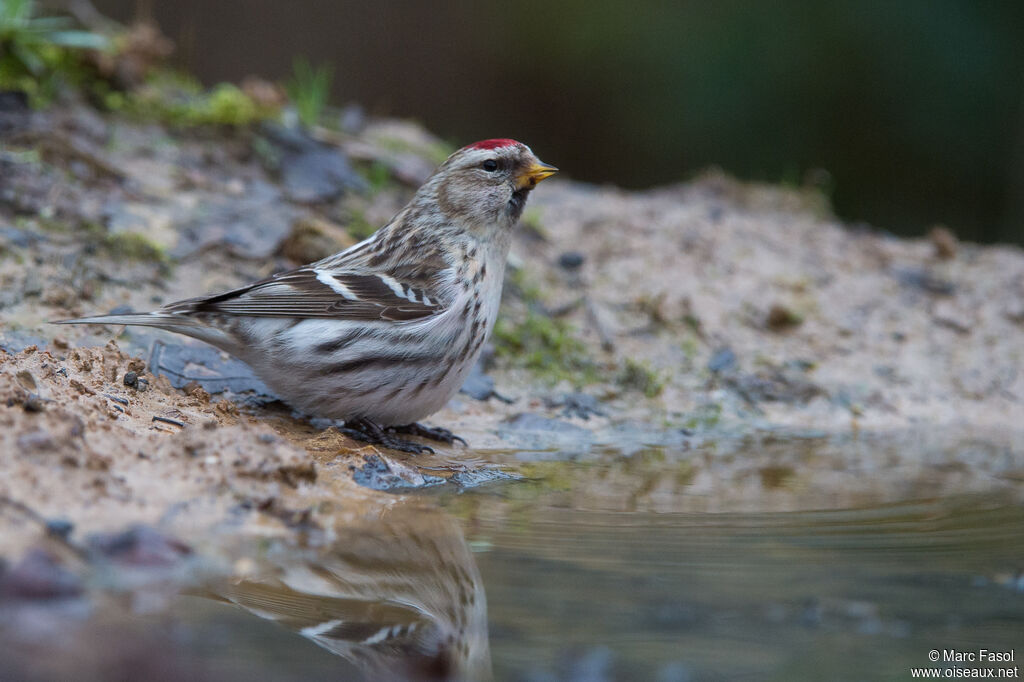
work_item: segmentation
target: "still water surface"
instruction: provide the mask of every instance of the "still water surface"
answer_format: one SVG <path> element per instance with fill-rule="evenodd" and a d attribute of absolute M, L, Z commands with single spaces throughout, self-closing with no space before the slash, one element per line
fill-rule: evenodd
<path fill-rule="evenodd" d="M 416 496 L 375 517 L 338 527 L 329 546 L 318 548 L 266 547 L 265 568 L 174 600 L 170 610 L 140 615 L 138 608 L 99 608 L 91 630 L 101 643 L 127 642 L 139 649 L 129 669 L 149 679 L 372 679 L 444 676 L 507 680 L 850 680 L 909 679 L 911 666 L 927 666 L 930 649 L 1013 651 L 1024 656 L 1024 508 L 1013 494 L 949 495 L 812 511 L 719 513 L 629 511 L 591 507 L 574 493 L 576 461 L 546 467 L 541 478 L 498 482 L 457 493 L 451 489 Z M 80 670 L 80 679 L 105 679 L 125 674 L 126 666 L 94 656 Z M 13 678 L 60 679 L 60 674 L 30 675 L 23 669 Z"/>

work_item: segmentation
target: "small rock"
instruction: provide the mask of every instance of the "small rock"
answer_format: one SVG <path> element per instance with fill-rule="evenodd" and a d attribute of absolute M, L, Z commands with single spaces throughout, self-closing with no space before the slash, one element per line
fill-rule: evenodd
<path fill-rule="evenodd" d="M 138 384 L 138 374 L 133 371 L 128 371 L 124 376 L 123 380 L 123 384 L 128 387 L 136 388 Z"/>
<path fill-rule="evenodd" d="M 319 203 L 332 200 L 349 190 L 364 190 L 367 183 L 353 170 L 346 156 L 339 150 L 314 139 L 301 129 L 268 124 L 261 128 L 268 141 L 277 147 L 279 155 L 279 170 L 286 195 L 291 200 L 300 203 Z"/>
<path fill-rule="evenodd" d="M 468 395 L 476 400 L 485 401 L 492 397 L 506 403 L 511 404 L 513 400 L 498 393 L 494 389 L 494 382 L 493 378 L 487 375 L 483 368 L 484 362 L 482 358 L 473 368 L 460 389 L 460 392 Z"/>
<path fill-rule="evenodd" d="M 210 394 L 196 381 L 192 381 L 184 386 L 183 391 L 188 395 L 196 399 L 205 404 L 209 404 L 211 400 Z"/>
<path fill-rule="evenodd" d="M 384 491 L 398 489 L 421 488 L 440 484 L 444 482 L 443 478 L 427 474 L 423 474 L 414 468 L 376 454 L 363 455 L 364 465 L 353 472 L 353 480 L 358 484 L 376 490 Z"/>
<path fill-rule="evenodd" d="M 952 231 L 947 227 L 943 225 L 936 225 L 929 232 L 928 237 L 934 248 L 936 258 L 943 260 L 948 260 L 956 257 L 958 246 L 958 240 Z"/>
<path fill-rule="evenodd" d="M 800 325 L 803 321 L 803 317 L 788 307 L 784 305 L 776 303 L 771 306 L 766 319 L 766 323 L 769 328 L 773 330 L 778 331 L 794 327 Z"/>
<path fill-rule="evenodd" d="M 240 258 L 266 259 L 277 251 L 282 241 L 287 235 L 291 224 L 300 213 L 299 209 L 284 201 L 280 190 L 276 186 L 254 179 L 245 187 L 242 196 L 206 196 L 192 213 L 192 218 L 181 225 L 176 242 L 168 254 L 177 259 L 185 259 L 196 253 L 215 246 L 224 248 Z"/>
<path fill-rule="evenodd" d="M 712 373 L 718 373 L 729 370 L 735 367 L 737 359 L 733 350 L 728 347 L 723 347 L 716 350 L 708 361 L 707 368 Z"/>
<path fill-rule="evenodd" d="M 250 367 L 241 361 L 229 356 L 224 356 L 217 350 L 204 344 L 172 344 L 155 341 L 147 364 L 153 373 L 165 375 L 175 388 L 183 389 L 191 382 L 196 382 L 208 393 L 213 395 L 225 392 L 238 393 L 252 392 L 256 396 L 269 401 L 276 399 L 266 385 L 258 379 Z"/>
<path fill-rule="evenodd" d="M 24 453 L 50 450 L 55 447 L 55 442 L 50 433 L 42 429 L 36 429 L 23 434 L 18 437 L 16 442 L 20 451 Z"/>
<path fill-rule="evenodd" d="M 17 90 L 0 91 L 0 136 L 29 127 L 33 113 L 28 101 L 28 97 L 25 92 Z"/>
<path fill-rule="evenodd" d="M 326 148 L 285 157 L 281 165 L 282 179 L 287 196 L 292 200 L 301 203 L 318 203 L 333 200 L 349 189 L 362 189 L 363 181 L 349 165 L 347 159 L 334 149 Z"/>
<path fill-rule="evenodd" d="M 95 395 L 95 391 L 90 388 L 86 386 L 76 379 L 71 379 L 68 385 L 79 393 L 85 395 Z"/>
<path fill-rule="evenodd" d="M 12 354 L 18 353 L 31 347 L 45 347 L 47 343 L 45 339 L 23 330 L 4 330 L 0 329 L 0 349 Z"/>
<path fill-rule="evenodd" d="M 24 557 L 10 570 L 0 573 L 0 598 L 32 600 L 37 599 L 56 599 L 77 596 L 83 591 L 79 578 L 61 565 L 55 555 L 44 549 L 35 548 L 28 551 Z"/>
<path fill-rule="evenodd" d="M 558 259 L 559 266 L 567 270 L 572 271 L 579 269 L 585 263 L 585 256 L 581 252 L 575 251 L 569 251 L 561 254 Z"/>
<path fill-rule="evenodd" d="M 88 540 L 88 546 L 95 553 L 124 564 L 152 567 L 172 565 L 193 552 L 187 544 L 147 526 L 138 525 L 120 533 L 92 535 Z"/>
<path fill-rule="evenodd" d="M 27 391 L 33 391 L 37 389 L 37 384 L 33 375 L 27 370 L 23 369 L 17 372 L 16 377 L 18 384 Z"/>
<path fill-rule="evenodd" d="M 232 401 L 225 399 L 221 399 L 216 403 L 215 408 L 216 412 L 226 416 L 237 416 L 240 414 L 237 406 Z"/>
<path fill-rule="evenodd" d="M 34 246 L 41 241 L 46 241 L 45 235 L 34 233 L 8 226 L 0 226 L 0 245 L 8 244 L 14 246 L 22 248 L 28 248 Z"/>
<path fill-rule="evenodd" d="M 762 370 L 756 373 L 728 375 L 724 380 L 725 386 L 737 392 L 739 396 L 752 405 L 762 402 L 777 402 L 795 404 L 805 404 L 817 396 L 827 394 L 822 387 L 806 378 L 802 373 L 789 369 L 775 367 Z"/>
<path fill-rule="evenodd" d="M 929 271 L 921 268 L 894 268 L 893 273 L 902 286 L 918 289 L 931 294 L 947 296 L 953 295 L 956 290 L 955 285 L 951 282 L 935 275 Z"/>
<path fill-rule="evenodd" d="M 593 396 L 578 392 L 564 394 L 556 400 L 545 399 L 546 406 L 554 408 L 563 407 L 561 415 L 565 417 L 577 417 L 587 420 L 592 416 L 605 416 L 605 412 L 600 407 L 598 400 Z"/>
<path fill-rule="evenodd" d="M 47 534 L 61 539 L 65 539 L 70 535 L 74 528 L 74 524 L 69 520 L 61 518 L 47 520 L 45 525 Z"/>

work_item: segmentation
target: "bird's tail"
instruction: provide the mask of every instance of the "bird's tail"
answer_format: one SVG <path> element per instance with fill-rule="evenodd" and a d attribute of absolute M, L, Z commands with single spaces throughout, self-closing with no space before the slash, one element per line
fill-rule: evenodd
<path fill-rule="evenodd" d="M 185 335 L 207 342 L 223 350 L 233 353 L 238 351 L 237 341 L 224 331 L 189 316 L 160 311 L 145 313 L 111 314 L 52 321 L 53 324 L 84 324 L 129 325 L 152 327 Z"/>
<path fill-rule="evenodd" d="M 129 313 L 125 314 L 119 314 L 101 315 L 79 318 L 52 321 L 53 324 L 96 324 L 119 325 L 136 325 L 157 327 L 166 329 L 182 325 L 188 327 L 188 320 L 179 318 L 179 316 L 167 315 L 159 313 Z"/>

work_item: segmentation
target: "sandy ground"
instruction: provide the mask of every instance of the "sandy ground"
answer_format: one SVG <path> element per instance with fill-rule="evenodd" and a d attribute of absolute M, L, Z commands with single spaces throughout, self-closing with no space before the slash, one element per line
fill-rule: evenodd
<path fill-rule="evenodd" d="M 299 528 L 331 528 L 351 517 L 395 505 L 402 496 L 370 489 L 458 485 L 537 473 L 538 461 L 604 458 L 613 468 L 575 468 L 579 499 L 601 508 L 714 511 L 812 508 L 913 494 L 1019 490 L 1023 478 L 1024 254 L 1017 248 L 961 244 L 947 234 L 911 241 L 835 221 L 815 191 L 748 185 L 713 172 L 688 184 L 635 193 L 551 179 L 535 192 L 514 246 L 504 316 L 513 331 L 532 315 L 564 326 L 589 374 L 551 373 L 564 358 L 557 350 L 544 366 L 526 369 L 516 357 L 501 353 L 486 370 L 510 403 L 461 394 L 431 421 L 455 430 L 472 444 L 416 458 L 365 446 L 257 395 L 180 385 L 148 366 L 153 342 L 178 343 L 172 336 L 101 327 L 55 327 L 49 321 L 126 306 L 138 310 L 239 284 L 342 248 L 353 240 L 344 230 L 355 222 L 380 225 L 405 202 L 431 165 L 418 151 L 439 143 L 413 124 L 374 122 L 357 134 L 330 136 L 330 150 L 389 169 L 389 182 L 373 190 L 346 190 L 318 204 L 290 200 L 280 178 L 255 152 L 257 133 L 185 133 L 101 116 L 80 106 L 27 117 L 0 148 L 0 469 L 0 556 L 17 557 L 42 537 L 47 522 L 70 521 L 75 539 L 141 522 L 214 549 L 226 533 L 283 534 Z M 757 434 L 781 432 L 807 438 L 891 434 L 894 447 L 818 448 L 767 447 Z M 673 466 L 646 470 L 614 463 L 653 447 L 669 454 Z M 872 477 L 873 463 L 895 459 L 896 478 Z M 199 379 L 217 380 L 216 370 L 196 360 Z M 986 443 L 980 450 L 950 445 L 967 439 Z M 144 381 L 126 386 L 129 371 Z"/>

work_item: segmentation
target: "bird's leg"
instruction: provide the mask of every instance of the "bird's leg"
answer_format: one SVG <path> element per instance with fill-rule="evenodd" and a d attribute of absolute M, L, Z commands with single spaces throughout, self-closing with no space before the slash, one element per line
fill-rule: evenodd
<path fill-rule="evenodd" d="M 370 420 L 362 418 L 345 420 L 345 427 L 337 427 L 340 432 L 356 440 L 412 454 L 433 453 L 433 449 L 428 446 L 395 437 Z"/>
<path fill-rule="evenodd" d="M 461 442 L 465 447 L 469 444 L 462 438 L 454 434 L 450 430 L 440 427 L 430 427 L 422 425 L 418 423 L 412 423 L 407 425 L 388 427 L 389 432 L 416 436 L 445 443 L 450 445 L 456 441 Z"/>

